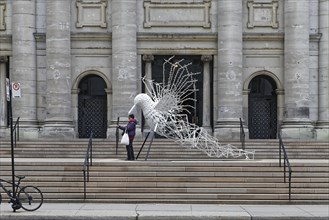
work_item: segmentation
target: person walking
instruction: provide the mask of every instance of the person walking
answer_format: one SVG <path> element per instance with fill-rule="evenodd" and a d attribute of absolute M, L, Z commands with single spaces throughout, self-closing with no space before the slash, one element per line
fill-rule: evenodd
<path fill-rule="evenodd" d="M 118 128 L 128 133 L 129 141 L 129 145 L 126 145 L 127 155 L 127 160 L 133 160 L 135 159 L 134 155 L 133 146 L 133 141 L 136 133 L 136 129 L 137 121 L 134 116 L 134 114 L 129 114 L 128 118 L 128 122 L 127 126 L 120 126 L 119 124 Z"/>

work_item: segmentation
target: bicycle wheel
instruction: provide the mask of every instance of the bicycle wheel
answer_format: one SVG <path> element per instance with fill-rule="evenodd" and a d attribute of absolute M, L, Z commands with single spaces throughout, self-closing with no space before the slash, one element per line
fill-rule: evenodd
<path fill-rule="evenodd" d="M 34 211 L 41 207 L 41 206 L 43 202 L 43 197 L 42 193 L 37 187 L 31 186 L 25 186 L 19 191 L 17 196 L 20 202 L 23 209 L 27 211 Z"/>

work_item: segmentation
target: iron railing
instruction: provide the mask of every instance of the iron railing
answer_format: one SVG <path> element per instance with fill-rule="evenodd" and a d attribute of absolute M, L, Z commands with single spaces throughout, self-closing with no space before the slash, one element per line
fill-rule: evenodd
<path fill-rule="evenodd" d="M 84 201 L 86 198 L 86 192 L 87 182 L 89 182 L 89 167 L 92 166 L 92 138 L 93 134 L 91 131 L 88 143 L 87 151 L 86 151 L 84 163 L 83 167 L 84 185 Z"/>
<path fill-rule="evenodd" d="M 282 164 L 282 157 L 281 153 L 283 150 L 284 160 L 284 181 L 286 184 L 286 167 L 288 167 L 289 175 L 289 200 L 291 200 L 291 181 L 292 171 L 288 156 L 285 149 L 284 144 L 282 140 L 280 132 L 278 132 L 279 142 L 279 164 L 281 168 Z"/>
<path fill-rule="evenodd" d="M 245 134 L 243 125 L 242 120 L 240 117 L 240 140 L 242 149 L 245 150 Z"/>
<path fill-rule="evenodd" d="M 18 142 L 19 140 L 19 123 L 20 117 L 18 117 L 12 129 L 14 140 L 14 147 L 16 147 L 17 140 Z"/>

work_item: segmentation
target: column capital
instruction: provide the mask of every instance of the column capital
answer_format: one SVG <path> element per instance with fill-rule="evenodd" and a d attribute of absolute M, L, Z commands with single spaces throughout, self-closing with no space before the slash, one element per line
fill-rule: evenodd
<path fill-rule="evenodd" d="M 150 62 L 154 61 L 154 56 L 151 54 L 147 54 L 143 55 L 142 59 L 143 57 L 143 61 Z"/>
<path fill-rule="evenodd" d="M 8 57 L 6 56 L 0 56 L 0 63 L 7 63 L 8 61 Z"/>
<path fill-rule="evenodd" d="M 201 58 L 202 61 L 205 62 L 209 62 L 213 60 L 213 59 L 212 55 L 202 55 Z"/>
<path fill-rule="evenodd" d="M 277 95 L 284 95 L 284 90 L 282 89 L 276 89 L 275 91 Z"/>

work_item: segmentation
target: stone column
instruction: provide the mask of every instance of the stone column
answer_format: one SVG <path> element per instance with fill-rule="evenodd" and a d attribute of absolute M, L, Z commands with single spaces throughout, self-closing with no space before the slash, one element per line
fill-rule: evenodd
<path fill-rule="evenodd" d="M 236 139 L 240 138 L 239 118 L 242 117 L 242 70 L 242 25 L 243 21 L 242 16 L 242 0 L 219 0 L 218 4 L 218 77 L 217 116 L 215 128 L 215 136 L 221 139 Z"/>
<path fill-rule="evenodd" d="M 145 78 L 149 80 L 152 80 L 152 63 L 154 60 L 154 56 L 152 55 L 146 54 L 148 55 L 143 55 L 143 61 L 145 61 Z"/>
<path fill-rule="evenodd" d="M 71 95 L 71 46 L 70 35 L 71 5 L 71 1 L 53 0 L 47 0 L 46 4 L 47 15 L 46 44 L 47 76 L 46 83 L 47 87 L 46 98 L 46 117 L 42 135 L 45 137 L 53 137 L 66 139 L 75 137 L 73 125 L 73 119 L 71 105 L 72 98 Z"/>
<path fill-rule="evenodd" d="M 111 16 L 112 24 L 112 74 L 113 90 L 112 109 L 113 109 L 111 118 L 112 124 L 115 124 L 118 116 L 120 117 L 127 118 L 128 113 L 133 105 L 133 101 L 137 93 L 137 82 L 140 82 L 140 79 L 137 79 L 137 19 L 136 15 L 137 11 L 137 0 L 112 0 L 111 8 L 112 10 Z"/>
<path fill-rule="evenodd" d="M 313 130 L 310 118 L 310 96 L 309 73 L 309 0 L 284 0 L 285 16 L 285 23 L 284 62 L 285 60 L 284 67 L 285 71 L 284 75 L 285 85 L 285 115 L 282 128 L 282 138 L 302 139 L 304 138 L 309 139 L 313 137 L 312 129 Z"/>
<path fill-rule="evenodd" d="M 6 83 L 6 74 L 7 70 L 6 66 L 8 61 L 8 58 L 4 56 L 0 56 L 0 138 L 3 138 L 7 136 L 6 134 L 8 129 L 7 122 L 7 118 L 8 114 L 7 109 L 7 102 Z"/>
<path fill-rule="evenodd" d="M 210 63 L 212 60 L 212 56 L 210 55 L 204 55 L 200 57 L 203 62 L 203 104 L 202 127 L 206 130 L 211 134 L 212 133 L 211 122 L 211 102 L 210 73 Z"/>
<path fill-rule="evenodd" d="M 12 54 L 12 69 L 10 77 L 10 81 L 20 83 L 21 87 L 21 98 L 13 98 L 13 120 L 20 116 L 20 138 L 37 138 L 39 134 L 39 130 L 37 126 L 37 117 L 36 90 L 37 92 L 36 83 L 36 44 L 34 36 L 36 29 L 36 5 L 35 0 L 17 0 L 12 2 Z"/>
<path fill-rule="evenodd" d="M 283 124 L 284 110 L 284 91 L 281 89 L 276 89 L 275 91 L 277 95 L 277 129 L 278 127 L 277 132 L 280 132 L 281 126 Z"/>
<path fill-rule="evenodd" d="M 149 80 L 152 80 L 152 63 L 154 60 L 154 56 L 150 54 L 144 54 L 142 58 L 145 63 L 145 78 Z M 144 124 L 143 127 L 143 137 L 147 135 L 147 134 L 150 130 L 150 127 L 146 124 Z M 152 95 L 148 92 L 150 91 L 145 90 L 145 94 L 146 93 L 151 96 Z"/>
<path fill-rule="evenodd" d="M 329 140 L 329 80 L 329 0 L 320 0 L 320 10 L 319 17 L 320 15 L 319 21 L 320 25 L 319 32 L 322 34 L 319 45 L 319 104 L 319 117 L 316 128 L 317 134 L 317 139 Z"/>

